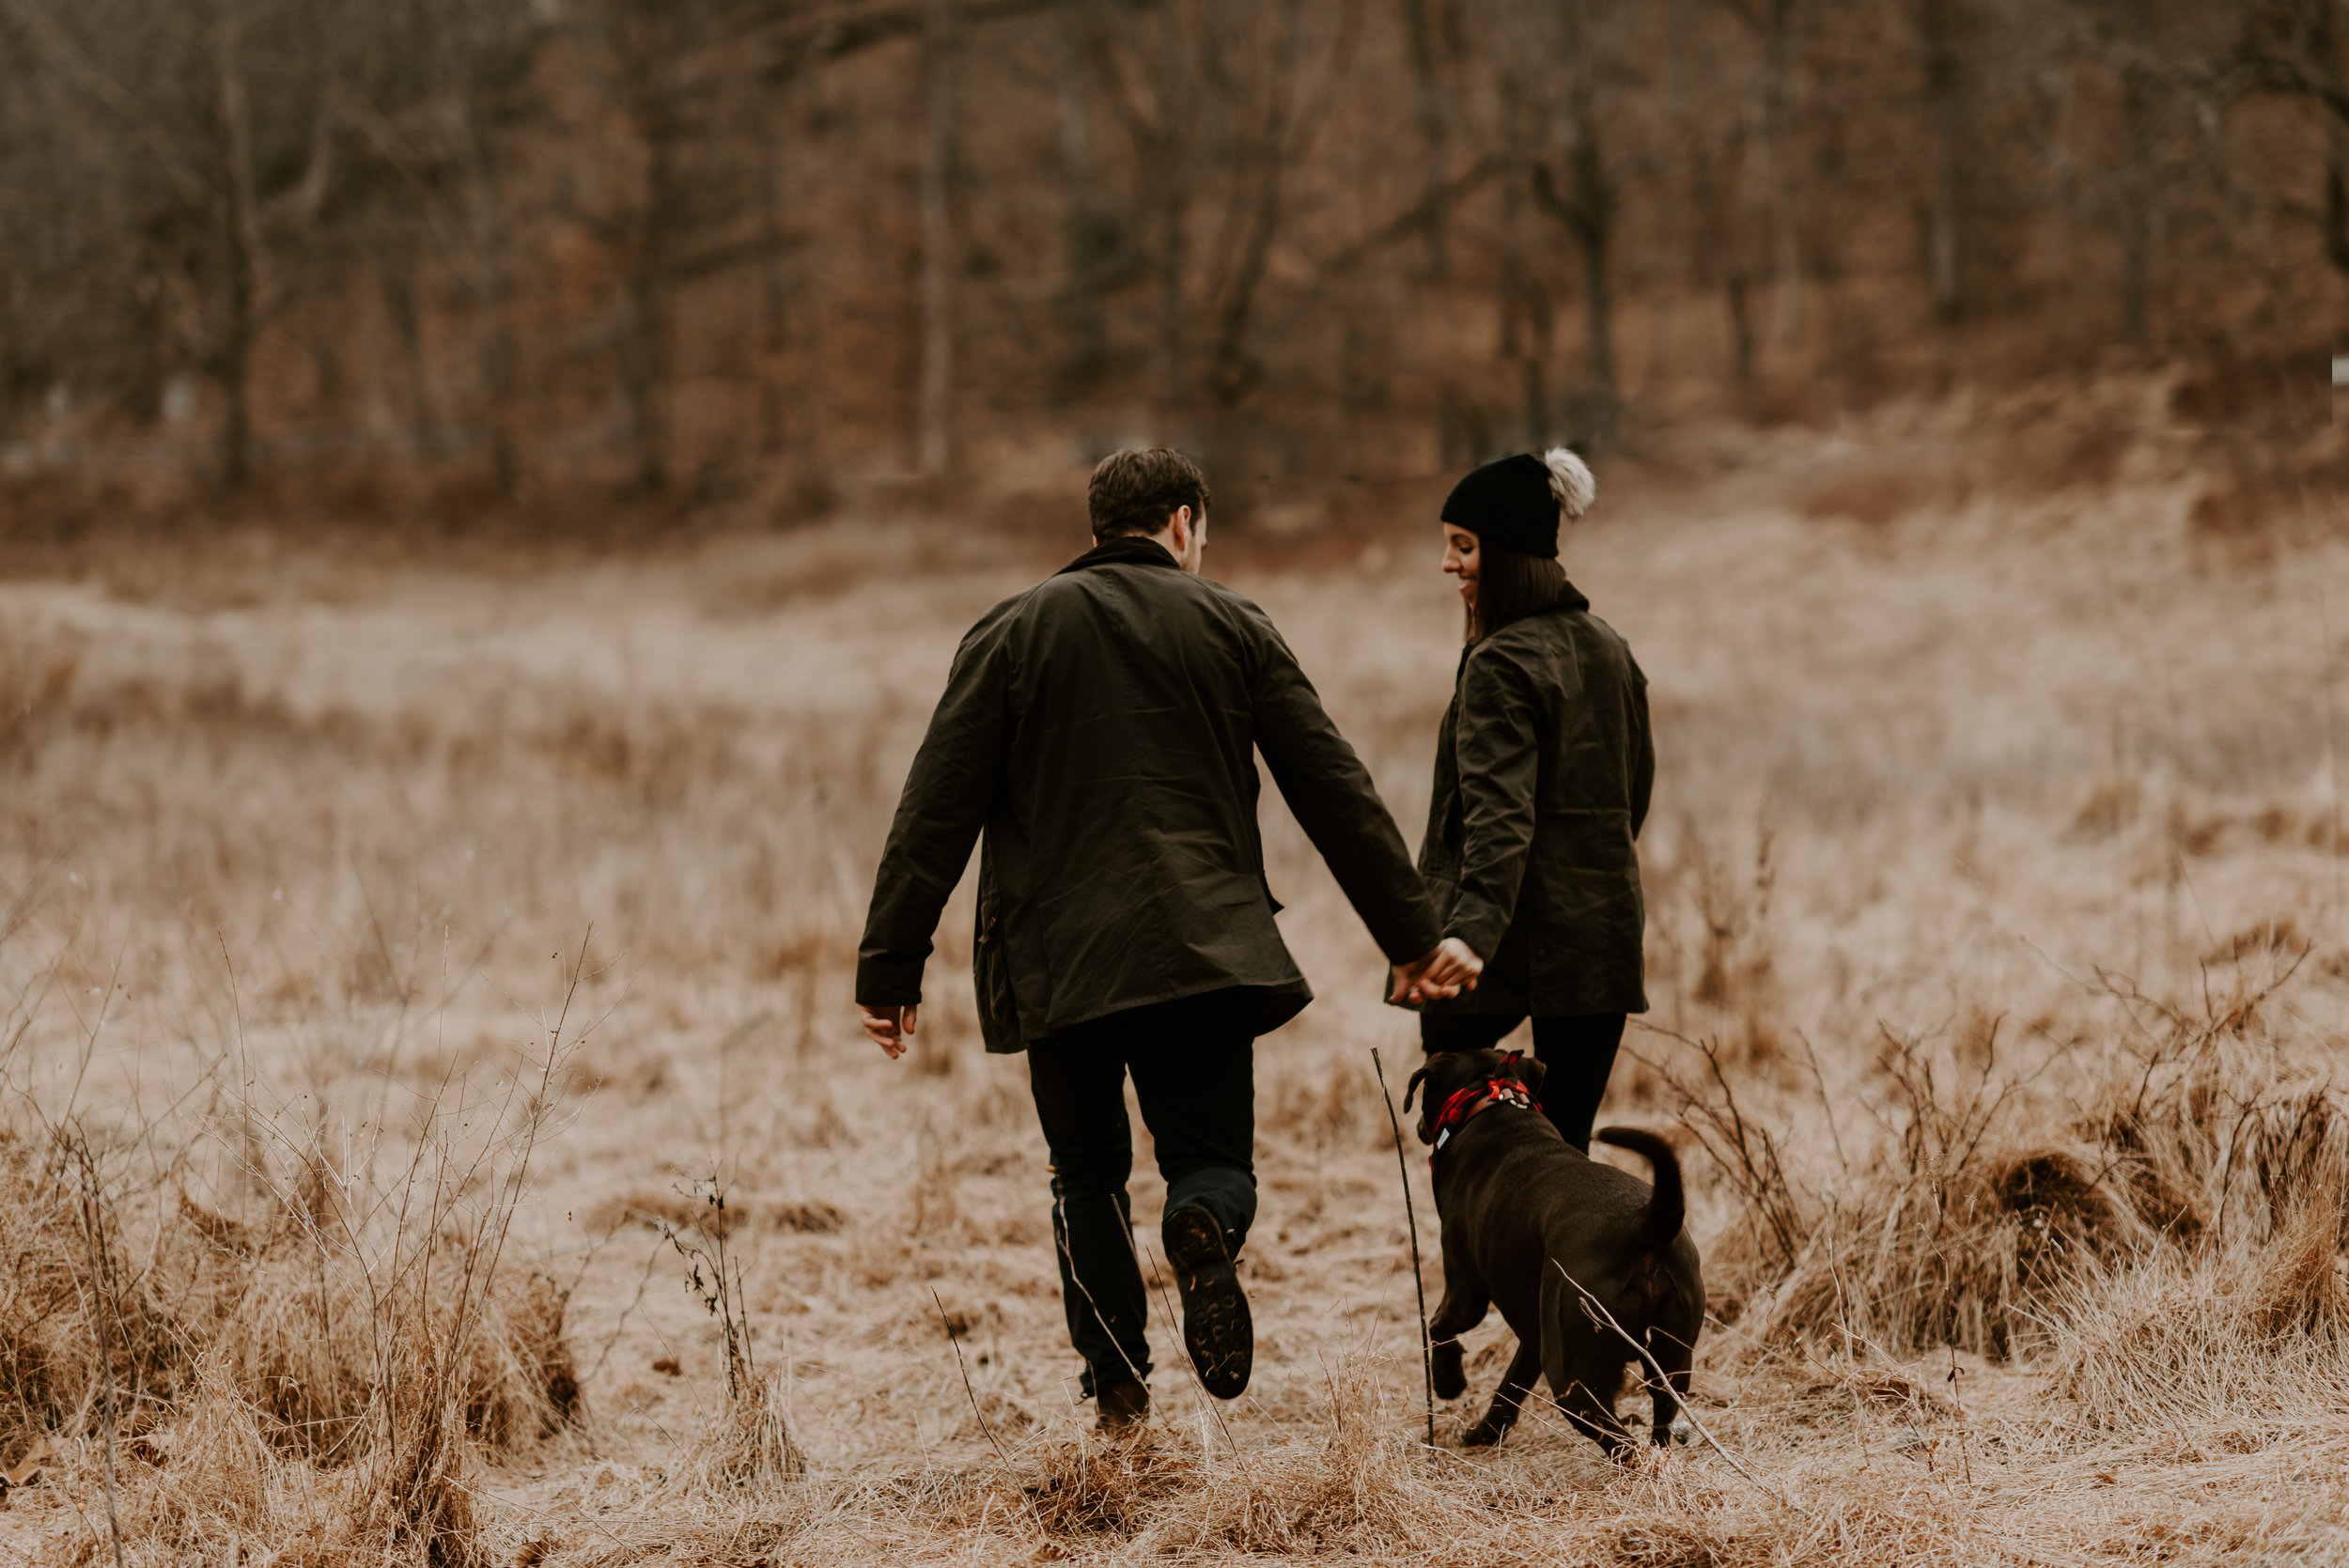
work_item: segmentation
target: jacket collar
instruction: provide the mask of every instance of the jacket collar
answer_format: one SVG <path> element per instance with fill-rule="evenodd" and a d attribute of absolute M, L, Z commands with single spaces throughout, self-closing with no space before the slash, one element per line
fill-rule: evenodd
<path fill-rule="evenodd" d="M 1556 603 L 1550 610 L 1537 613 L 1580 613 L 1590 610 L 1590 600 L 1569 582 Z M 1471 643 L 1464 645 L 1455 671 L 1455 683 L 1465 673 L 1469 655 L 1479 644 Z"/>
<path fill-rule="evenodd" d="M 1061 569 L 1059 575 L 1102 566 L 1114 565 L 1158 566 L 1180 569 L 1172 552 L 1153 540 L 1141 536 L 1124 536 L 1099 543 Z"/>

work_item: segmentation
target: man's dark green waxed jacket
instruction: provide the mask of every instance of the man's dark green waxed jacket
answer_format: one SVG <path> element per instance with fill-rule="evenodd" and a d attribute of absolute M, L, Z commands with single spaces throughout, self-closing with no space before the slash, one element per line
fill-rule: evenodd
<path fill-rule="evenodd" d="M 1487 962 L 1476 991 L 1426 1006 L 1429 1012 L 1563 1016 L 1644 1011 L 1642 944 L 1644 911 L 1635 841 L 1649 808 L 1655 764 L 1644 677 L 1622 637 L 1589 612 L 1588 600 L 1570 587 L 1559 608 L 1521 618 L 1467 648 L 1439 738 L 1430 816 L 1418 864 L 1443 909 L 1444 936 L 1459 938 Z"/>
<path fill-rule="evenodd" d="M 1257 1033 L 1292 1018 L 1312 995 L 1275 927 L 1256 815 L 1259 750 L 1283 797 L 1388 957 L 1400 963 L 1425 955 L 1439 939 L 1434 905 L 1368 775 L 1266 615 L 1242 596 L 1182 570 L 1160 544 L 1131 536 L 1101 544 L 1057 575 L 993 608 L 965 638 L 907 783 L 882 860 L 860 954 L 855 998 L 865 1006 L 914 1004 L 941 910 L 983 831 L 974 967 L 987 1048 L 1009 1052 L 1109 1013 L 1213 991 L 1243 987 Z"/>

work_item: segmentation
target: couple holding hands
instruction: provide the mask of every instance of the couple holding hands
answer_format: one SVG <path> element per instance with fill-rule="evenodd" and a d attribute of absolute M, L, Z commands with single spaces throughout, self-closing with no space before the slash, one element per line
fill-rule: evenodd
<path fill-rule="evenodd" d="M 879 868 L 856 975 L 864 1030 L 894 1059 L 915 1032 L 923 970 L 944 902 L 981 843 L 974 969 L 982 1032 L 990 1052 L 1024 1052 L 1050 1163 L 1054 1234 L 1068 1329 L 1103 1428 L 1131 1426 L 1147 1411 L 1146 1298 L 1126 1190 L 1133 1156 L 1123 1086 L 1129 1075 L 1167 1188 L 1160 1240 L 1182 1296 L 1186 1348 L 1209 1392 L 1231 1399 L 1248 1385 L 1253 1325 L 1234 1265 L 1254 1217 L 1252 1043 L 1299 1014 L 1312 994 L 1277 932 L 1257 824 L 1258 757 L 1392 965 L 1389 1001 L 1417 1009 L 1427 1052 L 1488 1048 L 1530 1017 L 1550 1119 L 1569 1143 L 1585 1151 L 1628 1013 L 1642 1011 L 1642 897 L 1635 846 L 1655 771 L 1644 678 L 1621 636 L 1594 615 L 1559 564 L 1561 530 L 1591 507 L 1595 486 L 1581 459 L 1558 448 L 1502 458 L 1469 473 L 1441 507 L 1442 563 L 1466 605 L 1465 646 L 1437 741 L 1432 806 L 1416 867 L 1368 775 L 1269 619 L 1250 600 L 1201 576 L 1210 494 L 1199 468 L 1171 449 L 1118 451 L 1097 466 L 1088 490 L 1095 547 L 1054 576 L 990 610 L 964 639 L 906 785 Z"/>

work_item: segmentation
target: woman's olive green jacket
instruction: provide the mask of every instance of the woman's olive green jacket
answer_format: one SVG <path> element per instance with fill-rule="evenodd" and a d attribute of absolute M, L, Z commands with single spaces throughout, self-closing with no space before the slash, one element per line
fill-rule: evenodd
<path fill-rule="evenodd" d="M 1477 990 L 1428 1008 L 1430 1012 L 1563 1016 L 1644 1011 L 1642 940 L 1644 911 L 1635 841 L 1648 811 L 1655 766 L 1644 676 L 1621 635 L 1589 613 L 1588 600 L 1570 587 L 1559 607 L 1515 621 L 1466 649 L 1439 738 L 1429 822 L 1418 862 L 1445 922 L 1445 936 L 1459 938 L 1487 961 Z"/>

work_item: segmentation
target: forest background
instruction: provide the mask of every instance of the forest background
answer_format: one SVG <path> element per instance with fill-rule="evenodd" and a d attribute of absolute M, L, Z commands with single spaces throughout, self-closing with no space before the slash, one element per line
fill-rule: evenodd
<path fill-rule="evenodd" d="M 1696 415 L 1818 423 L 1893 396 L 2157 363 L 2187 366 L 2186 414 L 2264 437 L 2322 426 L 2349 267 L 2349 28 L 2333 0 L 926 0 L 905 4 L 708 0 L 12 0 L 0 15 L 0 463 L 13 475 L 92 474 L 145 511 L 291 483 L 347 516 L 430 497 L 444 526 L 517 505 L 576 521 L 585 493 L 636 502 L 639 523 L 684 512 L 788 525 L 874 482 L 951 474 L 1010 485 L 1141 438 L 1194 448 L 1240 500 L 1275 509 L 1320 482 L 1414 477 L 1556 438 L 1605 452 Z M 2304 476 L 2264 441 L 2234 443 L 2234 478 L 2259 486 Z"/>

